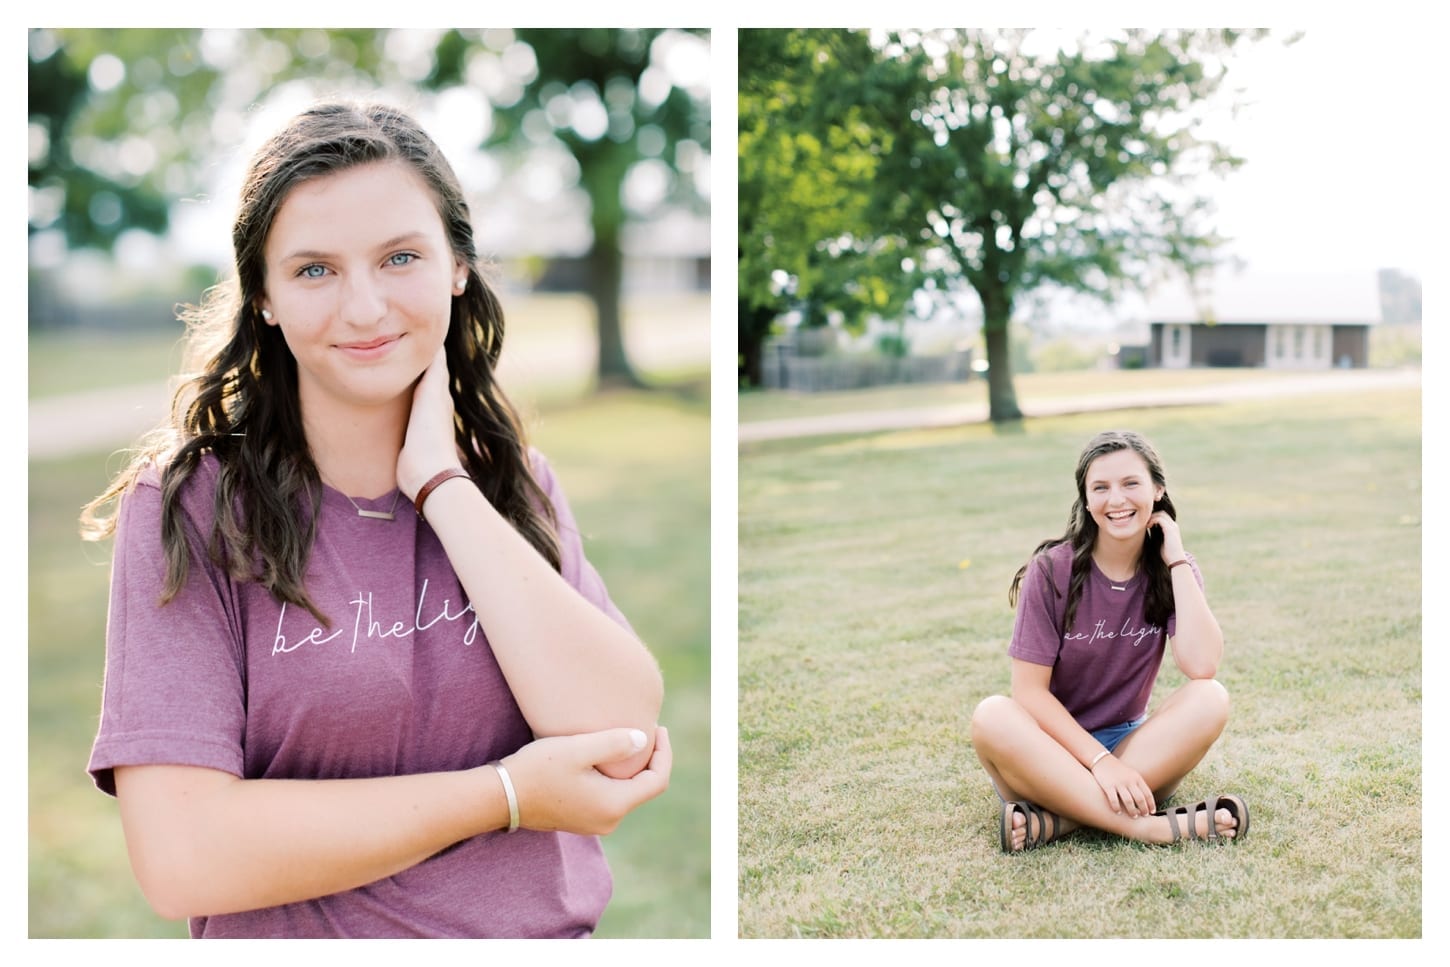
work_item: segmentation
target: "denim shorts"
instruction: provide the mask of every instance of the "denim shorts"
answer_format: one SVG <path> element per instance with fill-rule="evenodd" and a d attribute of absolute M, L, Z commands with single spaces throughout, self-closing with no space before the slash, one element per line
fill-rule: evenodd
<path fill-rule="evenodd" d="M 1093 737 L 1101 743 L 1111 754 L 1125 738 L 1146 721 L 1147 717 L 1146 713 L 1136 719 L 1122 724 L 1108 726 L 1092 731 Z"/>

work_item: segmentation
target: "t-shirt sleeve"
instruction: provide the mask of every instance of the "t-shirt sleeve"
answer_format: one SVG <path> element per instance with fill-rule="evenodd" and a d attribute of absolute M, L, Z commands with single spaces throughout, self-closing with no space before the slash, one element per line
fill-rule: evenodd
<path fill-rule="evenodd" d="M 1185 551 L 1185 559 L 1189 562 L 1189 566 L 1200 588 L 1205 589 L 1204 579 L 1193 555 Z M 1166 635 L 1169 639 L 1176 635 L 1176 612 L 1168 617 Z"/>
<path fill-rule="evenodd" d="M 197 553 L 200 543 L 188 520 L 191 555 L 185 585 L 170 602 L 159 604 L 167 567 L 161 539 L 161 496 L 158 487 L 141 481 L 122 500 L 115 538 L 106 639 L 106 660 L 101 717 L 88 768 L 98 788 L 115 795 L 113 769 L 117 766 L 164 764 L 207 767 L 242 776 L 245 721 L 244 667 L 236 633 L 237 624 L 227 579 Z"/>
<path fill-rule="evenodd" d="M 1056 615 L 1056 593 L 1051 585 L 1050 557 L 1045 553 L 1032 558 L 1020 586 L 1014 628 L 1008 652 L 1009 656 L 1036 664 L 1052 666 L 1056 664 L 1061 644 Z"/>
<path fill-rule="evenodd" d="M 530 451 L 534 476 L 553 506 L 560 553 L 562 577 L 582 595 L 618 624 L 635 634 L 628 621 L 611 600 L 602 578 L 585 556 L 581 534 L 561 485 L 545 457 L 537 451 Z"/>

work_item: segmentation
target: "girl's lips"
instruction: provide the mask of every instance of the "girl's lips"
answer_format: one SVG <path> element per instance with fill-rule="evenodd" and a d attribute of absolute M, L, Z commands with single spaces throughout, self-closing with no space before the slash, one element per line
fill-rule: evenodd
<path fill-rule="evenodd" d="M 384 355 L 388 349 L 402 338 L 401 334 L 379 337 L 377 339 L 361 342 L 341 344 L 335 344 L 337 348 L 353 356 L 368 358 Z"/>

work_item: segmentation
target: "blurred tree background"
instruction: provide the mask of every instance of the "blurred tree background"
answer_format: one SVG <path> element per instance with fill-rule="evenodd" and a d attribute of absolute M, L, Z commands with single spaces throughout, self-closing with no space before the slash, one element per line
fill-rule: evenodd
<path fill-rule="evenodd" d="M 740 37 L 741 385 L 759 385 L 760 344 L 785 309 L 796 309 L 803 327 L 824 325 L 827 307 L 852 328 L 867 310 L 887 317 L 912 301 L 929 306 L 934 295 L 970 291 L 981 308 L 992 421 L 1020 419 L 1013 383 L 1009 329 L 1015 307 L 1050 286 L 1110 300 L 1127 286 L 1144 286 L 1165 270 L 1195 274 L 1213 263 L 1220 240 L 1197 178 L 1231 171 L 1240 161 L 1197 133 L 1238 45 L 1263 35 L 1225 30 L 1122 31 L 1095 37 L 1063 37 L 1030 30 L 855 31 L 851 30 L 742 30 Z"/>
<path fill-rule="evenodd" d="M 474 213 L 481 223 L 505 195 L 521 208 L 508 221 L 533 223 L 520 229 L 523 243 L 583 253 L 577 284 L 594 302 L 599 346 L 597 376 L 602 384 L 642 384 L 624 351 L 619 300 L 630 226 L 675 227 L 694 216 L 697 236 L 708 204 L 709 115 L 707 35 L 680 30 L 97 30 L 31 30 L 29 37 L 29 181 L 32 296 L 44 305 L 62 259 L 79 249 L 115 254 L 121 264 L 153 258 L 148 238 L 176 227 L 176 213 L 211 195 L 234 198 L 218 180 L 218 157 L 243 161 L 242 150 L 307 101 L 338 91 L 408 102 L 436 135 L 468 186 L 483 196 Z M 189 282 L 209 283 L 222 255 L 187 265 Z M 490 150 L 464 160 L 456 156 L 466 148 Z M 484 229 L 480 241 L 499 241 L 499 232 Z"/>
<path fill-rule="evenodd" d="M 509 326 L 500 376 L 565 483 L 592 560 L 609 583 L 611 594 L 661 662 L 676 763 L 670 791 L 632 814 L 606 842 L 616 893 L 599 926 L 599 936 L 701 937 L 709 934 L 709 532 L 708 383 L 709 36 L 704 32 L 673 30 L 61 30 L 29 31 L 29 689 L 30 931 L 32 936 L 179 936 L 186 928 L 152 915 L 131 876 L 113 801 L 94 790 L 84 769 L 99 710 L 110 545 L 82 545 L 75 528 L 80 505 L 100 491 L 139 429 L 105 428 L 117 414 L 150 427 L 164 415 L 166 376 L 177 371 L 177 303 L 193 302 L 231 271 L 230 223 L 244 165 L 257 145 L 293 113 L 322 96 L 383 100 L 409 109 L 438 142 L 468 190 L 479 252 L 494 261 Z"/>

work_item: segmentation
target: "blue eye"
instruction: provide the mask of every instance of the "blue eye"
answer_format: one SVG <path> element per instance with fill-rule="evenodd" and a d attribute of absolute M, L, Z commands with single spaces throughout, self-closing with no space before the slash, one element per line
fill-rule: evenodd
<path fill-rule="evenodd" d="M 323 277 L 326 272 L 326 268 L 318 264 L 309 264 L 300 269 L 297 275 L 312 279 L 318 279 Z"/>
<path fill-rule="evenodd" d="M 401 252 L 390 256 L 389 264 L 397 266 L 406 265 L 418 257 L 413 253 Z"/>

